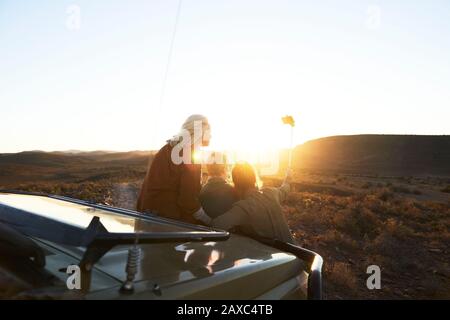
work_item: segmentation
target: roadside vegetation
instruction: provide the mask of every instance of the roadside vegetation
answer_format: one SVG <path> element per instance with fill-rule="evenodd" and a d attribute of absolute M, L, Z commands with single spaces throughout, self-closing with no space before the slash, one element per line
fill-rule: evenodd
<path fill-rule="evenodd" d="M 303 173 L 294 177 L 293 189 L 283 207 L 290 227 L 299 244 L 321 254 L 324 259 L 324 281 L 325 299 L 450 299 L 450 198 L 447 178 L 413 177 L 392 177 L 331 174 Z M 131 170 L 115 168 L 110 174 L 104 169 L 102 175 L 82 176 L 71 182 L 52 181 L 48 179 L 31 183 L 10 184 L 9 188 L 62 195 L 89 201 L 133 209 L 146 169 L 146 163 Z M 378 265 L 381 269 L 381 290 L 368 290 L 366 286 L 367 268 L 371 265 Z M 268 186 L 280 184 L 281 178 L 264 178 L 264 184 Z"/>
<path fill-rule="evenodd" d="M 380 182 L 376 182 L 385 178 L 372 178 L 370 182 L 361 182 L 361 177 L 341 177 L 341 181 L 332 180 L 331 187 L 325 181 L 330 176 L 313 175 L 317 183 L 311 182 L 311 176 L 297 177 L 293 192 L 289 196 L 284 208 L 286 217 L 298 243 L 321 254 L 325 261 L 324 275 L 325 296 L 329 299 L 450 299 L 450 197 L 438 193 L 439 181 L 429 180 L 424 184 L 409 185 L 408 188 L 397 184 L 399 179 L 395 178 Z M 368 290 L 365 282 L 369 276 L 366 272 L 369 265 L 378 265 L 381 269 L 381 290 Z M 309 184 L 315 187 L 314 191 L 305 190 L 301 188 Z"/>

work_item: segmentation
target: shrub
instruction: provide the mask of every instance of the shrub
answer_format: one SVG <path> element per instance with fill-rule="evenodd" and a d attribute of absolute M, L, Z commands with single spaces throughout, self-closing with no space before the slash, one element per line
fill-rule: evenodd
<path fill-rule="evenodd" d="M 392 192 L 408 194 L 412 194 L 413 192 L 412 190 L 407 187 L 399 185 L 392 185 L 390 188 L 390 189 Z"/>
<path fill-rule="evenodd" d="M 357 282 L 358 284 L 357 278 L 353 272 L 351 267 L 347 263 L 339 262 L 334 262 L 329 265 L 325 269 L 327 275 L 327 279 L 337 286 L 342 287 L 353 292 L 357 290 Z"/>
<path fill-rule="evenodd" d="M 353 252 L 359 249 L 358 244 L 358 242 L 352 239 L 348 236 L 345 234 L 338 232 L 335 230 L 329 230 L 324 234 L 319 236 L 319 241 L 322 241 L 329 245 L 333 247 L 337 247 L 336 246 L 340 249 Z"/>
<path fill-rule="evenodd" d="M 364 189 L 369 189 L 373 187 L 373 184 L 371 182 L 367 182 L 365 183 L 360 187 Z"/>
<path fill-rule="evenodd" d="M 388 201 L 394 198 L 394 195 L 389 189 L 385 188 L 383 189 L 381 189 L 377 194 L 378 198 L 383 201 Z"/>
<path fill-rule="evenodd" d="M 378 234 L 379 221 L 375 214 L 358 204 L 346 209 L 342 210 L 334 217 L 334 221 L 336 225 L 336 228 L 344 232 L 345 232 L 353 238 L 361 239 L 367 236 L 370 238 L 372 238 Z"/>

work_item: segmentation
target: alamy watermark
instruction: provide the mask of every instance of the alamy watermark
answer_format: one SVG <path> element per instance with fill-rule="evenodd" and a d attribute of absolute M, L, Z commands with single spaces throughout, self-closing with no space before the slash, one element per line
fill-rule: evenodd
<path fill-rule="evenodd" d="M 66 285 L 69 290 L 80 290 L 81 288 L 81 271 L 79 266 L 77 265 L 69 265 L 67 268 L 66 273 L 69 275 L 66 281 Z"/>
<path fill-rule="evenodd" d="M 381 24 L 382 11 L 380 6 L 376 5 L 369 5 L 367 9 L 367 16 L 365 24 L 368 29 L 373 30 L 377 30 L 380 28 Z"/>
<path fill-rule="evenodd" d="M 381 289 L 381 270 L 379 266 L 377 265 L 371 265 L 367 267 L 366 273 L 371 275 L 367 278 L 366 283 L 366 285 L 369 290 L 380 289 Z"/>
<path fill-rule="evenodd" d="M 66 8 L 66 12 L 67 16 L 65 21 L 65 25 L 68 30 L 72 31 L 76 31 L 80 29 L 81 29 L 81 9 L 78 5 L 72 4 Z"/>
<path fill-rule="evenodd" d="M 193 153 L 198 152 L 207 140 L 209 143 L 210 135 L 209 125 L 205 125 L 203 121 L 199 120 L 194 122 L 192 130 L 182 129 L 178 135 L 170 142 L 174 144 L 171 153 L 171 159 L 173 163 L 177 165 L 184 164 L 191 164 L 195 163 L 204 164 L 231 164 L 248 160 L 248 158 L 257 159 L 258 167 L 261 175 L 276 175 L 279 171 L 280 160 L 279 157 L 279 152 L 275 150 L 270 151 L 258 152 L 239 153 L 235 151 L 229 151 L 221 152 L 218 156 L 216 152 L 214 157 L 208 156 L 207 152 L 199 158 L 196 158 Z"/>

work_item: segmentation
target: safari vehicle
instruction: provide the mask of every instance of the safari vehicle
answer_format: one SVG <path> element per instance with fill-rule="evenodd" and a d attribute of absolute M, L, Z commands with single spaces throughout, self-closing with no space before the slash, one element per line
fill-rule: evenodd
<path fill-rule="evenodd" d="M 321 299 L 321 276 L 322 258 L 316 253 L 290 244 L 261 239 L 256 240 L 240 235 L 127 210 L 73 199 L 62 196 L 0 191 L 0 294 L 2 298 L 23 299 Z"/>

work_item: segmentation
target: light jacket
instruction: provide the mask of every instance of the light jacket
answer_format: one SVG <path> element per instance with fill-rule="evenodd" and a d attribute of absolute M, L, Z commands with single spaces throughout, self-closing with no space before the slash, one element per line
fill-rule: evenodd
<path fill-rule="evenodd" d="M 243 200 L 236 202 L 231 209 L 222 215 L 216 218 L 211 220 L 210 225 L 213 227 L 226 230 L 230 230 L 237 227 L 241 232 L 249 236 L 261 237 L 274 239 L 295 244 L 294 240 L 282 211 L 281 203 L 286 197 L 290 189 L 289 184 L 285 184 L 279 188 L 264 188 L 260 190 L 254 189 L 247 193 Z"/>

